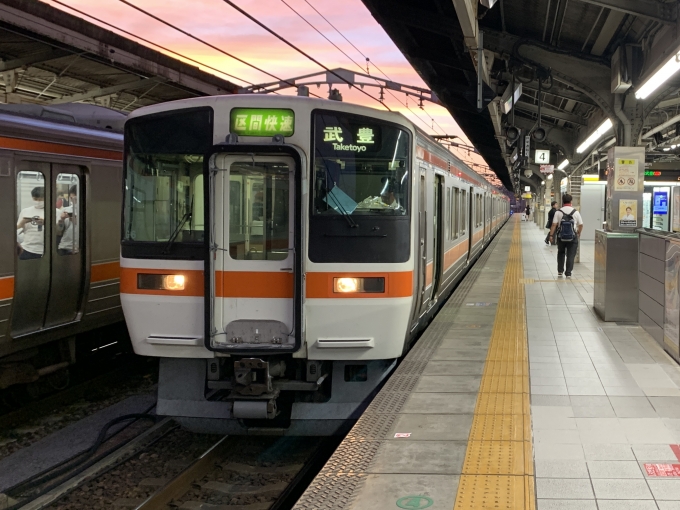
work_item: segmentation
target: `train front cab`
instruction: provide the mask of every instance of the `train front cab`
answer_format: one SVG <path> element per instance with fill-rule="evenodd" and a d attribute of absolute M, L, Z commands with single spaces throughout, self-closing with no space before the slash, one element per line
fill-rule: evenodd
<path fill-rule="evenodd" d="M 198 431 L 244 434 L 263 429 L 291 434 L 333 434 L 357 413 L 402 354 L 412 315 L 414 280 L 410 205 L 412 134 L 397 124 L 354 114 L 301 108 L 293 112 L 297 120 L 295 133 L 282 140 L 230 136 L 227 143 L 207 144 L 208 139 L 225 140 L 230 132 L 214 120 L 234 113 L 213 102 L 213 108 L 166 112 L 130 120 L 126 129 L 127 173 L 121 266 L 123 305 L 136 353 L 161 356 L 158 413 L 177 417 L 187 427 Z M 194 140 L 177 140 L 191 126 Z M 247 103 L 247 98 L 233 98 L 228 104 Z M 281 99 L 266 98 L 277 106 Z"/>

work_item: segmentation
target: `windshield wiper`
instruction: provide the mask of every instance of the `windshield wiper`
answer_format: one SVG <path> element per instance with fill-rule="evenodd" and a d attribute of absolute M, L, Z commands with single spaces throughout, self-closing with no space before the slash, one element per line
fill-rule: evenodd
<path fill-rule="evenodd" d="M 191 218 L 192 214 L 191 212 L 186 212 L 182 218 L 180 222 L 176 228 L 173 232 L 166 244 L 161 254 L 169 254 L 171 247 L 174 243 L 181 230 L 187 221 Z"/>

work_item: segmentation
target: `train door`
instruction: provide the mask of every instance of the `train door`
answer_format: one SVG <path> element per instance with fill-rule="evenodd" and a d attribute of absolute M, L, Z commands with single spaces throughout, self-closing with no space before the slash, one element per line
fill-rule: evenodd
<path fill-rule="evenodd" d="M 431 299 L 436 299 L 440 284 L 442 272 L 442 264 L 444 240 L 443 238 L 444 214 L 444 177 L 440 175 L 435 175 L 434 190 L 433 223 L 433 249 L 432 278 Z"/>
<path fill-rule="evenodd" d="M 20 162 L 16 185 L 16 254 L 15 293 L 10 334 L 15 337 L 72 322 L 77 320 L 81 305 L 85 276 L 85 254 L 84 249 L 85 217 L 83 203 L 84 170 L 76 165 L 52 164 L 45 162 Z"/>
<path fill-rule="evenodd" d="M 211 215 L 211 242 L 217 249 L 213 262 L 213 297 L 211 347 L 218 349 L 236 349 L 277 350 L 296 347 L 296 281 L 295 239 L 296 229 L 295 184 L 296 164 L 293 158 L 288 156 L 219 155 L 215 156 L 216 173 L 210 185 Z M 260 319 L 266 310 L 267 321 Z"/>

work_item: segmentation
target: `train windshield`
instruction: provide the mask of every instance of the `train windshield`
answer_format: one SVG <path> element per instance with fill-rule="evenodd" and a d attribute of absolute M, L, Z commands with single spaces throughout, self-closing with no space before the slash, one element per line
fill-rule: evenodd
<path fill-rule="evenodd" d="M 133 119 L 126 123 L 125 135 L 126 157 L 124 223 L 123 242 L 154 242 L 168 245 L 176 243 L 198 243 L 203 241 L 204 222 L 203 203 L 203 158 L 212 145 L 212 108 L 194 108 Z"/>
<path fill-rule="evenodd" d="M 393 124 L 382 122 L 372 118 L 335 112 L 317 112 L 314 117 L 313 214 L 322 216 L 343 215 L 371 215 L 404 216 L 409 214 L 409 153 L 410 137 L 407 131 Z"/>

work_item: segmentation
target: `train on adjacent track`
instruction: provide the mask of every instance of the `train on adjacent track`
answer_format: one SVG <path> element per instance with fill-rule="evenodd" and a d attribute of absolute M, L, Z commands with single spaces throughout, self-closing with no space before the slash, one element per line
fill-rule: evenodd
<path fill-rule="evenodd" d="M 333 101 L 284 96 L 234 95 L 183 100 L 142 108 L 133 112 L 125 123 L 124 188 L 121 251 L 121 300 L 133 346 L 137 354 L 160 357 L 157 413 L 172 416 L 191 430 L 234 434 L 267 433 L 323 436 L 340 432 L 358 412 L 453 291 L 455 286 L 510 215 L 509 198 L 401 115 Z"/>
<path fill-rule="evenodd" d="M 0 288 L 0 390 L 22 384 L 40 394 L 42 381 L 58 387 L 68 382 L 66 368 L 75 362 L 77 351 L 90 352 L 109 343 L 108 336 L 92 333 L 117 322 L 121 327 L 117 330 L 124 332 L 118 285 L 120 244 L 118 235 L 121 204 L 124 114 L 106 108 L 84 104 L 44 105 L 0 105 Z"/>

